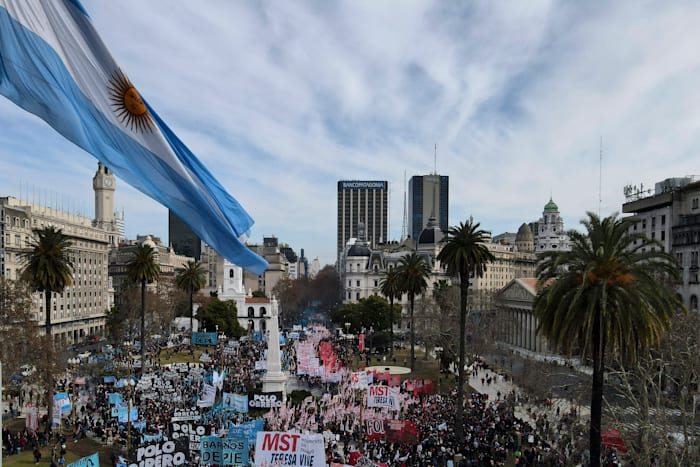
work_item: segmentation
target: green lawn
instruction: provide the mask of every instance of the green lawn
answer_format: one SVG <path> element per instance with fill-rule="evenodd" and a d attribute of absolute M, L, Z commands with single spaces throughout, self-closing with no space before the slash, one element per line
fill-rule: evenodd
<path fill-rule="evenodd" d="M 90 439 L 83 439 L 74 444 L 71 436 L 66 435 L 67 439 L 66 444 L 67 455 L 65 456 L 66 464 L 77 461 L 81 458 L 92 454 L 98 451 L 100 458 L 100 464 L 104 467 L 111 466 L 111 452 L 119 453 L 122 451 L 117 447 L 103 445 Z M 8 467 L 31 466 L 35 465 L 32 450 L 29 449 L 19 454 L 8 456 L 3 456 L 2 462 L 4 467 Z M 25 419 L 14 419 L 9 421 L 4 421 L 3 427 L 7 427 L 12 433 L 14 433 L 24 428 Z M 43 454 L 39 465 L 49 465 L 51 461 L 51 454 L 53 443 L 48 446 L 40 449 Z"/>

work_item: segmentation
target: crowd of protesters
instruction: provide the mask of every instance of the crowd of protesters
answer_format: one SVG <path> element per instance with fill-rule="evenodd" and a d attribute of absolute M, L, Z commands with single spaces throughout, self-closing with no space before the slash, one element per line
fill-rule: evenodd
<path fill-rule="evenodd" d="M 476 466 L 503 465 L 507 458 L 515 458 L 518 465 L 568 465 L 585 462 L 584 437 L 580 430 L 578 417 L 573 413 L 554 413 L 547 407 L 531 407 L 534 424 L 516 417 L 514 407 L 519 401 L 517 392 L 505 393 L 492 400 L 476 392 L 465 400 L 463 437 L 458 439 L 455 423 L 456 391 L 433 394 L 414 394 L 402 387 L 402 404 L 400 418 L 415 422 L 419 430 L 412 441 L 367 440 L 356 409 L 361 403 L 358 395 L 348 389 L 347 381 L 329 383 L 318 376 L 300 375 L 298 379 L 322 396 L 305 402 L 305 406 L 294 408 L 288 406 L 266 418 L 266 429 L 308 430 L 335 434 L 328 438 L 328 461 L 349 462 L 359 455 L 378 463 L 393 466 Z M 151 349 L 152 358 L 146 372 L 135 385 L 110 383 L 94 378 L 73 389 L 67 379 L 58 382 L 58 390 L 73 390 L 77 396 L 75 409 L 68 418 L 70 438 L 50 438 L 43 433 L 25 429 L 13 434 L 3 429 L 4 453 L 14 453 L 54 443 L 54 448 L 91 436 L 105 444 L 114 444 L 125 447 L 128 439 L 137 446 L 145 437 L 159 435 L 165 437 L 174 411 L 195 408 L 204 375 L 216 369 L 229 368 L 222 388 L 223 392 L 244 393 L 261 388 L 262 370 L 256 368 L 256 363 L 264 360 L 266 343 L 246 338 L 231 346 L 209 350 L 200 361 L 168 366 L 160 364 L 163 350 L 159 347 Z M 109 395 L 120 391 L 138 410 L 138 421 L 130 424 L 118 421 L 111 412 Z M 296 370 L 295 345 L 291 341 L 283 351 L 283 367 L 293 376 Z M 133 376 L 139 375 L 139 365 L 127 353 L 113 356 L 115 365 L 133 367 Z M 483 385 L 497 376 L 477 359 L 471 370 L 483 378 Z M 345 364 L 354 357 L 346 345 L 334 343 Z M 213 433 L 223 433 L 227 424 L 221 419 L 209 419 Z M 235 414 L 232 421 L 240 423 L 249 419 L 251 414 Z M 176 349 L 189 349 L 188 343 L 179 341 Z M 148 386 L 143 382 L 149 379 L 160 384 Z M 340 410 L 329 401 L 339 401 Z M 323 340 L 331 340 L 329 334 L 324 334 Z"/>

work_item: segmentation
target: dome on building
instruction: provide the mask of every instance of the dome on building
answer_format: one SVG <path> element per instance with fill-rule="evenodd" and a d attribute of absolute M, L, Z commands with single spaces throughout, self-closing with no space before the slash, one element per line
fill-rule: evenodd
<path fill-rule="evenodd" d="M 553 202 L 551 196 L 549 202 L 545 205 L 544 210 L 546 212 L 558 212 L 559 210 L 557 204 Z"/>
<path fill-rule="evenodd" d="M 534 236 L 529 226 L 525 223 L 523 223 L 518 230 L 515 241 L 518 242 L 534 242 Z"/>
<path fill-rule="evenodd" d="M 435 217 L 431 217 L 428 222 L 427 226 L 422 230 L 420 234 L 417 242 L 418 246 L 425 245 L 433 245 L 438 243 L 442 240 L 444 236 L 442 231 L 437 224 Z"/>
<path fill-rule="evenodd" d="M 369 247 L 366 243 L 362 242 L 358 242 L 351 246 L 347 253 L 347 257 L 368 257 L 371 255 L 371 251 Z"/>

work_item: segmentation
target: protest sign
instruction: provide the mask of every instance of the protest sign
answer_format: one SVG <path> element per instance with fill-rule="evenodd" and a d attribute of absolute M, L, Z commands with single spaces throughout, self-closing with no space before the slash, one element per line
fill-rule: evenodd
<path fill-rule="evenodd" d="M 241 438 L 221 438 L 214 436 L 206 436 L 201 439 L 201 462 L 204 466 L 209 464 L 231 466 L 248 466 L 248 440 Z"/>
<path fill-rule="evenodd" d="M 249 408 L 257 409 L 264 408 L 279 408 L 283 406 L 283 396 L 281 391 L 277 391 L 279 392 L 274 392 L 261 394 L 257 393 L 252 393 L 252 399 L 250 396 L 248 402 Z"/>
<path fill-rule="evenodd" d="M 216 332 L 192 332 L 192 344 L 199 345 L 216 346 L 218 341 L 218 336 Z"/>
<path fill-rule="evenodd" d="M 170 440 L 168 441 L 161 441 L 156 443 L 140 446 L 129 453 L 129 467 L 175 467 L 189 464 L 189 451 L 185 440 L 176 441 Z"/>
<path fill-rule="evenodd" d="M 275 465 L 317 467 L 326 467 L 325 451 L 323 435 L 318 433 L 303 434 L 286 432 L 259 432 L 256 439 L 255 456 L 256 463 L 260 465 Z"/>
<path fill-rule="evenodd" d="M 175 410 L 171 419 L 172 422 L 185 421 L 195 421 L 200 419 L 201 415 L 198 409 L 185 409 Z"/>
<path fill-rule="evenodd" d="M 399 403 L 399 387 L 379 386 L 368 386 L 367 403 L 367 407 L 378 407 L 398 409 Z"/>
<path fill-rule="evenodd" d="M 200 442 L 202 437 L 211 435 L 211 427 L 208 425 L 204 425 L 187 422 L 174 422 L 170 424 L 170 433 L 173 440 L 185 439 L 189 441 L 189 451 L 199 451 L 200 447 Z"/>
<path fill-rule="evenodd" d="M 88 456 L 82 458 L 72 463 L 68 463 L 66 467 L 99 467 L 99 456 L 97 452 Z"/>

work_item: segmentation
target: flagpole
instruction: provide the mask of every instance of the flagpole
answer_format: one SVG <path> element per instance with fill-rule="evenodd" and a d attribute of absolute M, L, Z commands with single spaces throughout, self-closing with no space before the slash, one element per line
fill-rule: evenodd
<path fill-rule="evenodd" d="M 2 415 L 4 413 L 3 395 L 2 384 L 2 363 L 0 360 L 0 433 L 2 433 L 3 426 Z M 0 437 L 0 467 L 2 467 L 2 445 L 4 441 L 4 437 Z"/>

